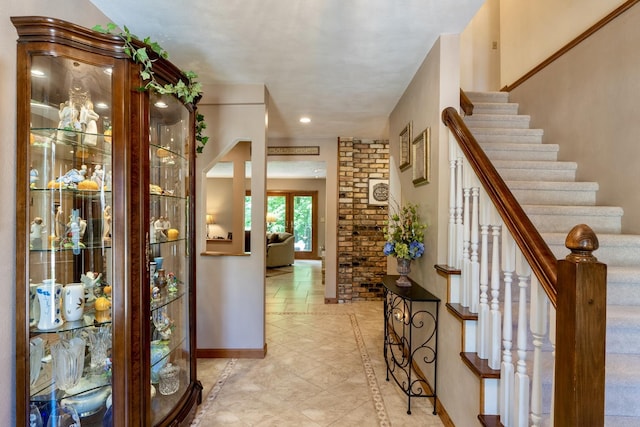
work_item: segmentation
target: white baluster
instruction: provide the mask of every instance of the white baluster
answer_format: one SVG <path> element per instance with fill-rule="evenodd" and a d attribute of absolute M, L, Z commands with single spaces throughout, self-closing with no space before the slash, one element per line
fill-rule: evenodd
<path fill-rule="evenodd" d="M 474 179 L 474 184 L 471 191 L 471 201 L 472 209 L 470 230 L 471 228 L 470 245 L 471 252 L 470 257 L 471 270 L 470 275 L 470 301 L 469 308 L 472 313 L 478 313 L 479 297 L 479 273 L 480 269 L 478 252 L 479 234 L 479 183 Z"/>
<path fill-rule="evenodd" d="M 458 267 L 456 263 L 456 248 L 455 244 L 456 240 L 455 236 L 456 224 L 455 226 L 456 218 L 456 152 L 455 147 L 458 145 L 454 138 L 450 138 L 449 160 L 450 174 L 449 201 L 449 235 L 448 260 L 447 262 L 450 267 Z"/>
<path fill-rule="evenodd" d="M 518 313 L 517 336 L 517 349 L 518 359 L 516 367 L 514 386 L 515 395 L 514 398 L 514 426 L 525 427 L 528 425 L 529 416 L 530 380 L 527 374 L 527 364 L 526 359 L 528 326 L 527 323 L 527 289 L 531 274 L 530 266 L 520 251 L 516 251 L 516 273 L 518 277 L 519 290 Z"/>
<path fill-rule="evenodd" d="M 471 190 L 466 184 L 463 188 L 463 253 L 461 275 L 462 284 L 461 305 L 464 307 L 469 307 L 470 301 L 471 287 L 470 278 L 471 280 L 470 249 L 470 200 L 469 198 Z M 465 185 L 467 181 L 465 178 Z"/>
<path fill-rule="evenodd" d="M 463 184 L 462 180 L 463 166 L 463 158 L 459 152 L 456 162 L 456 206 L 455 210 L 456 238 L 456 262 L 455 266 L 458 268 L 462 268 L 462 263 L 463 219 Z"/>
<path fill-rule="evenodd" d="M 532 275 L 531 282 L 531 320 L 530 320 L 533 339 L 534 352 L 533 359 L 533 367 L 531 397 L 531 425 L 534 427 L 540 427 L 542 424 L 542 414 L 543 410 L 542 403 L 542 374 L 541 370 L 542 358 L 542 347 L 544 338 L 547 332 L 547 321 L 549 301 L 547 295 L 540 285 L 536 277 Z"/>
<path fill-rule="evenodd" d="M 511 289 L 513 272 L 515 268 L 515 243 L 508 230 L 504 230 L 502 237 L 502 255 L 501 259 L 504 276 L 504 292 L 502 345 L 503 349 L 502 357 L 500 381 L 500 415 L 502 424 L 506 427 L 511 427 L 513 422 L 513 394 L 514 368 L 511 355 L 513 326 L 512 317 L 512 294 Z"/>
<path fill-rule="evenodd" d="M 489 259 L 488 244 L 489 234 L 490 212 L 493 206 L 485 191 L 481 188 L 480 195 L 480 217 L 481 239 L 480 262 L 480 276 L 479 280 L 480 284 L 479 307 L 478 312 L 478 324 L 477 347 L 478 357 L 485 360 L 488 356 L 488 346 L 489 338 L 488 334 L 489 316 L 489 301 L 488 297 L 489 281 Z"/>
<path fill-rule="evenodd" d="M 492 247 L 491 274 L 491 294 L 490 317 L 489 331 L 490 337 L 489 355 L 488 364 L 491 369 L 500 369 L 501 357 L 500 348 L 501 350 L 501 316 L 499 299 L 500 293 L 500 241 L 501 225 L 497 224 L 494 219 L 492 229 L 492 234 L 493 238 Z"/>

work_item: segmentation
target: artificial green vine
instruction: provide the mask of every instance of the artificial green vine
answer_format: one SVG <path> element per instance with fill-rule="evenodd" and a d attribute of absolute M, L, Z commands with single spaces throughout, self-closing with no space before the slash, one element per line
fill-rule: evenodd
<path fill-rule="evenodd" d="M 181 71 L 186 80 L 186 84 L 181 78 L 176 84 L 168 84 L 162 85 L 156 79 L 153 70 L 153 61 L 149 56 L 146 46 L 138 48 L 133 44 L 134 40 L 142 41 L 145 45 L 149 46 L 160 58 L 167 59 L 169 55 L 157 42 L 154 42 L 148 37 L 141 40 L 136 36 L 132 34 L 126 26 L 123 26 L 124 31 L 117 34 L 124 42 L 124 52 L 135 62 L 142 66 L 140 73 L 141 78 L 145 84 L 140 90 L 152 90 L 160 94 L 173 94 L 186 103 L 191 103 L 202 94 L 202 89 L 201 84 L 195 81 L 197 74 L 191 71 Z M 197 142 L 196 153 L 202 153 L 204 147 L 208 141 L 209 137 L 201 135 L 206 126 L 203 115 L 198 113 L 196 116 L 196 121 L 195 138 Z M 112 32 L 118 28 L 114 23 L 108 23 L 105 28 L 100 25 L 93 26 L 93 30 L 104 34 L 115 34 Z"/>

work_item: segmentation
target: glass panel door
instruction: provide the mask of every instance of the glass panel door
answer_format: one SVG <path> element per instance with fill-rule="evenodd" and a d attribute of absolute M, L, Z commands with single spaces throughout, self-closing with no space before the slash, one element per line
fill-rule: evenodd
<path fill-rule="evenodd" d="M 295 258 L 300 259 L 317 259 L 317 192 L 268 192 L 267 205 L 267 232 L 286 232 L 294 234 Z"/>
<path fill-rule="evenodd" d="M 151 257 L 150 262 L 151 315 L 150 332 L 151 381 L 156 393 L 151 402 L 153 425 L 157 424 L 167 417 L 179 399 L 185 395 L 191 377 L 189 319 L 189 295 L 191 263 L 189 221 L 189 155 L 190 127 L 189 112 L 173 95 L 151 96 L 150 119 L 150 144 L 149 148 L 150 166 L 149 228 Z"/>
<path fill-rule="evenodd" d="M 32 56 L 30 74 L 30 135 L 27 156 L 30 182 L 25 213 L 30 223 L 27 266 L 29 313 L 29 399 L 32 413 L 39 412 L 42 418 L 55 424 L 54 414 L 66 403 L 74 409 L 83 426 L 100 425 L 111 390 L 111 371 L 110 354 L 112 338 L 111 321 L 111 287 L 113 283 L 112 245 L 118 237 L 111 234 L 112 220 L 112 167 L 110 127 L 112 96 L 111 67 L 92 65 L 74 57 Z"/>
<path fill-rule="evenodd" d="M 312 196 L 305 195 L 301 196 L 293 195 L 293 233 L 295 236 L 295 248 L 296 252 L 312 252 L 314 247 L 313 234 L 313 217 L 314 209 Z"/>

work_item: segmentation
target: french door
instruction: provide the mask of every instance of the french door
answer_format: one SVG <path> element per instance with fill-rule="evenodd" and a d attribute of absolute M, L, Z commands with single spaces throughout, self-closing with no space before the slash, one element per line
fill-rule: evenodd
<path fill-rule="evenodd" d="M 318 213 L 317 202 L 318 192 L 286 191 L 268 191 L 267 196 L 267 232 L 280 232 L 285 231 L 294 234 L 295 248 L 295 259 L 318 259 L 317 229 Z"/>

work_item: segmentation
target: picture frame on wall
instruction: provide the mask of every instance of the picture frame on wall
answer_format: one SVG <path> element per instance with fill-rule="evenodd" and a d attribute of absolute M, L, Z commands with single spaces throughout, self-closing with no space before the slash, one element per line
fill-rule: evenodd
<path fill-rule="evenodd" d="M 430 127 L 428 127 L 418 135 L 413 141 L 412 145 L 413 167 L 413 181 L 414 186 L 417 186 L 429 183 L 430 179 Z"/>
<path fill-rule="evenodd" d="M 369 205 L 378 206 L 384 206 L 388 205 L 389 193 L 389 179 L 373 179 L 373 178 L 368 181 L 369 185 L 368 200 Z"/>
<path fill-rule="evenodd" d="M 401 171 L 408 169 L 411 165 L 411 138 L 412 122 L 409 122 L 403 129 L 399 134 L 400 138 L 400 161 L 399 167 Z"/>

